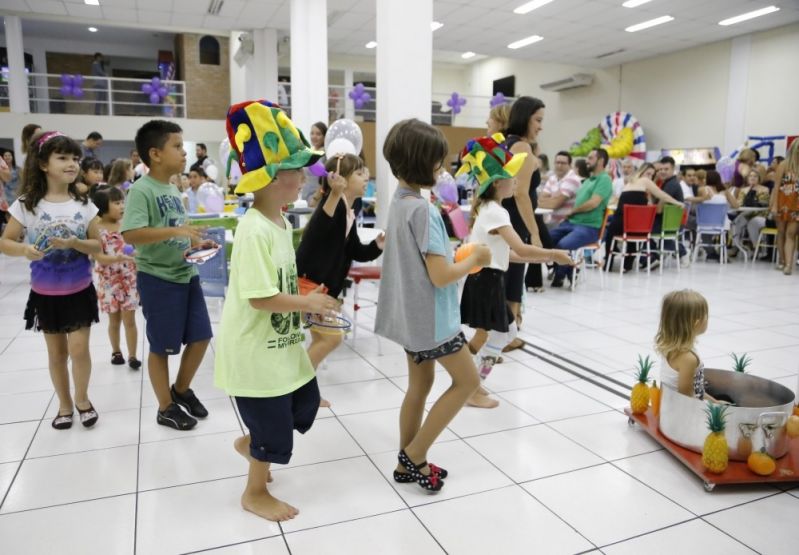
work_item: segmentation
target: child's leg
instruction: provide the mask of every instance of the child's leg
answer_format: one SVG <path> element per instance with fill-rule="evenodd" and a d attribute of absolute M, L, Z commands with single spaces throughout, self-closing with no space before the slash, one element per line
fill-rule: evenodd
<path fill-rule="evenodd" d="M 88 389 L 91 372 L 91 359 L 89 347 L 90 327 L 84 327 L 67 335 L 69 352 L 72 363 L 72 374 L 75 390 L 75 403 L 78 408 L 84 410 L 90 408 L 91 405 L 88 398 Z"/>
<path fill-rule="evenodd" d="M 786 224 L 788 223 L 781 220 L 777 220 L 777 225 L 778 233 L 776 237 L 776 244 L 778 252 L 778 258 L 779 256 L 778 264 L 784 265 L 785 261 L 785 238 Z"/>
<path fill-rule="evenodd" d="M 126 342 L 128 351 L 128 357 L 136 358 L 137 352 L 138 333 L 135 318 L 136 312 L 132 310 L 127 310 L 125 311 L 121 311 L 121 319 L 125 329 Z"/>
<path fill-rule="evenodd" d="M 204 357 L 210 340 L 205 340 L 199 341 L 186 345 L 182 355 L 179 370 L 175 382 L 175 388 L 178 393 L 184 393 L 190 386 L 191 382 L 199 367 Z"/>
<path fill-rule="evenodd" d="M 172 402 L 170 391 L 168 360 L 168 356 L 151 352 L 148 354 L 148 372 L 152 387 L 158 401 L 159 407 L 158 411 L 164 411 Z"/>
<path fill-rule="evenodd" d="M 70 391 L 70 387 L 68 371 L 67 367 L 69 354 L 67 336 L 66 334 L 58 334 L 44 333 L 48 353 L 49 369 L 52 382 L 57 396 L 59 400 L 59 409 L 58 414 L 63 415 L 70 415 L 73 411 L 73 403 Z"/>
<path fill-rule="evenodd" d="M 481 359 L 480 370 L 480 377 L 485 379 L 491 371 L 494 365 L 501 355 L 503 347 L 511 343 L 516 337 L 518 333 L 518 329 L 515 322 L 510 322 L 508 332 L 502 332 L 494 330 L 488 331 L 488 338 L 480 353 Z"/>
<path fill-rule="evenodd" d="M 122 319 L 120 311 L 107 313 L 109 321 L 108 326 L 108 334 L 112 350 L 112 353 L 116 353 L 121 352 L 120 343 L 120 327 Z"/>
<path fill-rule="evenodd" d="M 234 449 L 250 463 L 258 461 L 251 456 L 250 451 L 251 438 L 250 434 L 234 439 Z M 267 477 L 266 482 L 268 483 L 273 481 L 272 475 L 270 470 L 267 470 Z"/>
<path fill-rule="evenodd" d="M 429 360 L 416 364 L 411 355 L 406 355 L 409 369 L 408 386 L 400 411 L 400 449 L 404 448 L 411 443 L 418 433 L 422 422 L 426 400 L 434 382 L 434 375 L 435 361 Z"/>
<path fill-rule="evenodd" d="M 477 354 L 483 347 L 488 338 L 488 334 L 486 330 L 480 329 L 476 329 L 474 334 L 468 343 L 471 353 Z"/>
<path fill-rule="evenodd" d="M 467 349 L 461 349 L 457 352 L 438 359 L 450 375 L 452 379 L 452 384 L 447 390 L 434 404 L 415 436 L 405 447 L 405 452 L 411 460 L 418 464 L 426 459 L 429 448 L 436 439 L 461 409 L 469 398 L 479 386 L 480 381 L 477 370 Z M 425 467 L 419 470 L 423 474 L 429 474 L 429 469 Z"/>
<path fill-rule="evenodd" d="M 310 359 L 313 367 L 317 369 L 320 363 L 342 343 L 343 335 L 334 334 L 321 334 L 317 332 L 312 327 L 311 332 L 312 341 L 307 350 Z M 322 397 L 319 404 L 320 407 L 330 407 L 331 403 Z"/>
<path fill-rule="evenodd" d="M 797 229 L 799 226 L 799 222 L 792 221 L 787 223 L 785 232 L 784 247 L 785 254 L 784 263 L 784 274 L 791 274 L 795 263 L 796 243 Z"/>

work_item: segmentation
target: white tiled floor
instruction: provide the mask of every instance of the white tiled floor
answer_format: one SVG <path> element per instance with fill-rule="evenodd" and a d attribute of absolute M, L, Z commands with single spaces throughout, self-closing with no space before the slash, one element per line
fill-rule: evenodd
<path fill-rule="evenodd" d="M 706 494 L 700 481 L 638 428 L 630 428 L 621 410 L 628 401 L 579 377 L 531 353 L 511 352 L 485 384 L 502 402 L 495 411 L 464 408 L 432 448 L 429 459 L 451 470 L 444 491 L 430 496 L 413 485 L 395 484 L 390 476 L 396 462 L 397 422 L 408 372 L 401 349 L 362 330 L 331 356 L 318 378 L 324 395 L 334 406 L 321 412 L 313 429 L 297 439 L 292 464 L 275 468 L 273 491 L 301 509 L 296 520 L 280 525 L 260 520 L 238 506 L 247 466 L 230 444 L 242 431 L 233 402 L 212 386 L 213 354 L 210 350 L 193 385 L 212 413 L 191 432 L 177 432 L 155 424 L 154 398 L 145 373 L 111 366 L 104 325 L 95 327 L 90 344 L 94 362 L 91 396 L 102 417 L 94 430 L 53 431 L 49 423 L 56 410 L 43 338 L 23 330 L 21 315 L 27 292 L 25 262 L 5 259 L 0 280 L 0 554 L 76 553 L 85 554 L 213 552 L 226 555 L 263 554 L 612 553 L 797 553 L 794 525 L 799 518 L 799 488 L 756 485 L 718 488 Z M 674 288 L 695 287 L 710 300 L 711 322 L 698 348 L 708 366 L 729 367 L 729 353 L 747 351 L 754 361 L 752 372 L 796 389 L 799 363 L 799 301 L 796 277 L 786 277 L 763 264 L 745 266 L 738 260 L 726 267 L 700 263 L 677 275 L 673 268 L 651 275 L 608 276 L 604 290 L 596 278 L 574 292 L 553 290 L 527 297 L 523 333 L 533 344 L 607 376 L 629 383 L 636 354 L 651 354 L 661 294 Z M 439 368 L 433 395 L 449 387 L 448 375 Z M 361 311 L 360 322 L 370 328 L 374 309 Z M 219 303 L 212 302 L 212 320 L 218 320 Z M 367 283 L 364 295 L 375 295 Z"/>

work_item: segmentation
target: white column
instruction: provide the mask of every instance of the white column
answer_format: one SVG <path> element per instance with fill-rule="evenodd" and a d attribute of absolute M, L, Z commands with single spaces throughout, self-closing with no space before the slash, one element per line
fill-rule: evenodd
<path fill-rule="evenodd" d="M 397 182 L 382 154 L 384 140 L 392 126 L 399 121 L 408 118 L 415 118 L 429 123 L 431 119 L 432 79 L 432 32 L 433 0 L 406 0 L 402 2 L 375 0 L 377 17 L 376 30 L 377 52 L 376 75 L 377 84 L 376 99 L 376 148 L 378 227 L 384 228 L 387 222 L 388 210 Z"/>
<path fill-rule="evenodd" d="M 25 73 L 24 60 L 23 40 L 21 24 L 21 19 L 17 16 L 4 16 L 6 44 L 9 69 L 9 82 L 8 87 L 10 111 L 14 113 L 26 113 L 30 112 L 27 82 L 27 77 Z"/>
<path fill-rule="evenodd" d="M 327 123 L 329 119 L 328 104 L 328 59 L 327 36 L 327 0 L 291 0 L 291 114 L 296 127 L 302 130 L 307 137 L 314 122 L 319 121 Z"/>
<path fill-rule="evenodd" d="M 345 115 L 344 117 L 348 119 L 353 119 L 355 115 L 355 109 L 353 100 L 348 96 L 354 85 L 354 72 L 350 67 L 344 70 Z"/>
<path fill-rule="evenodd" d="M 266 99 L 275 102 L 279 102 L 278 93 L 278 61 L 277 44 L 278 38 L 276 30 L 266 28 L 245 32 L 235 31 L 231 33 L 231 51 L 230 76 L 231 100 L 232 104 L 248 100 Z M 242 65 L 235 61 L 235 53 L 241 46 L 242 40 L 252 40 L 253 46 L 253 53 L 246 59 Z"/>
<path fill-rule="evenodd" d="M 724 146 L 722 156 L 728 155 L 741 146 L 746 139 L 745 128 L 747 88 L 751 50 L 751 34 L 733 38 L 730 53 L 730 64 L 724 134 Z"/>

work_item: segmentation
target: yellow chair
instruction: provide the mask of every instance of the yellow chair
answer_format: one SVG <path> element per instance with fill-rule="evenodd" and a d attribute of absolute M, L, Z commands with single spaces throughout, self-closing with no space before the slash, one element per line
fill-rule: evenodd
<path fill-rule="evenodd" d="M 758 256 L 758 252 L 762 245 L 764 249 L 772 249 L 772 262 L 776 261 L 777 254 L 776 241 L 776 237 L 778 232 L 777 228 L 771 227 L 763 227 L 759 232 L 752 258 L 753 262 L 757 260 Z M 764 236 L 772 236 L 774 238 L 771 244 L 762 244 L 762 240 Z"/>

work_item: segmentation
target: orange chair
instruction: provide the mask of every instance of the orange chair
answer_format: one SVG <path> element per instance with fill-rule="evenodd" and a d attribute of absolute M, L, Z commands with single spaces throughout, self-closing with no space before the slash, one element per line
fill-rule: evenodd
<path fill-rule="evenodd" d="M 647 273 L 650 274 L 650 257 L 651 253 L 650 240 L 657 209 L 657 205 L 624 205 L 623 235 L 612 237 L 609 256 L 616 256 L 615 249 L 617 241 L 621 243 L 621 252 L 622 262 L 620 266 L 620 275 L 624 274 L 624 256 L 636 256 L 636 271 L 641 252 L 640 248 L 641 244 L 646 244 L 647 261 Z M 627 243 L 635 243 L 638 247 L 635 253 L 627 254 Z"/>

